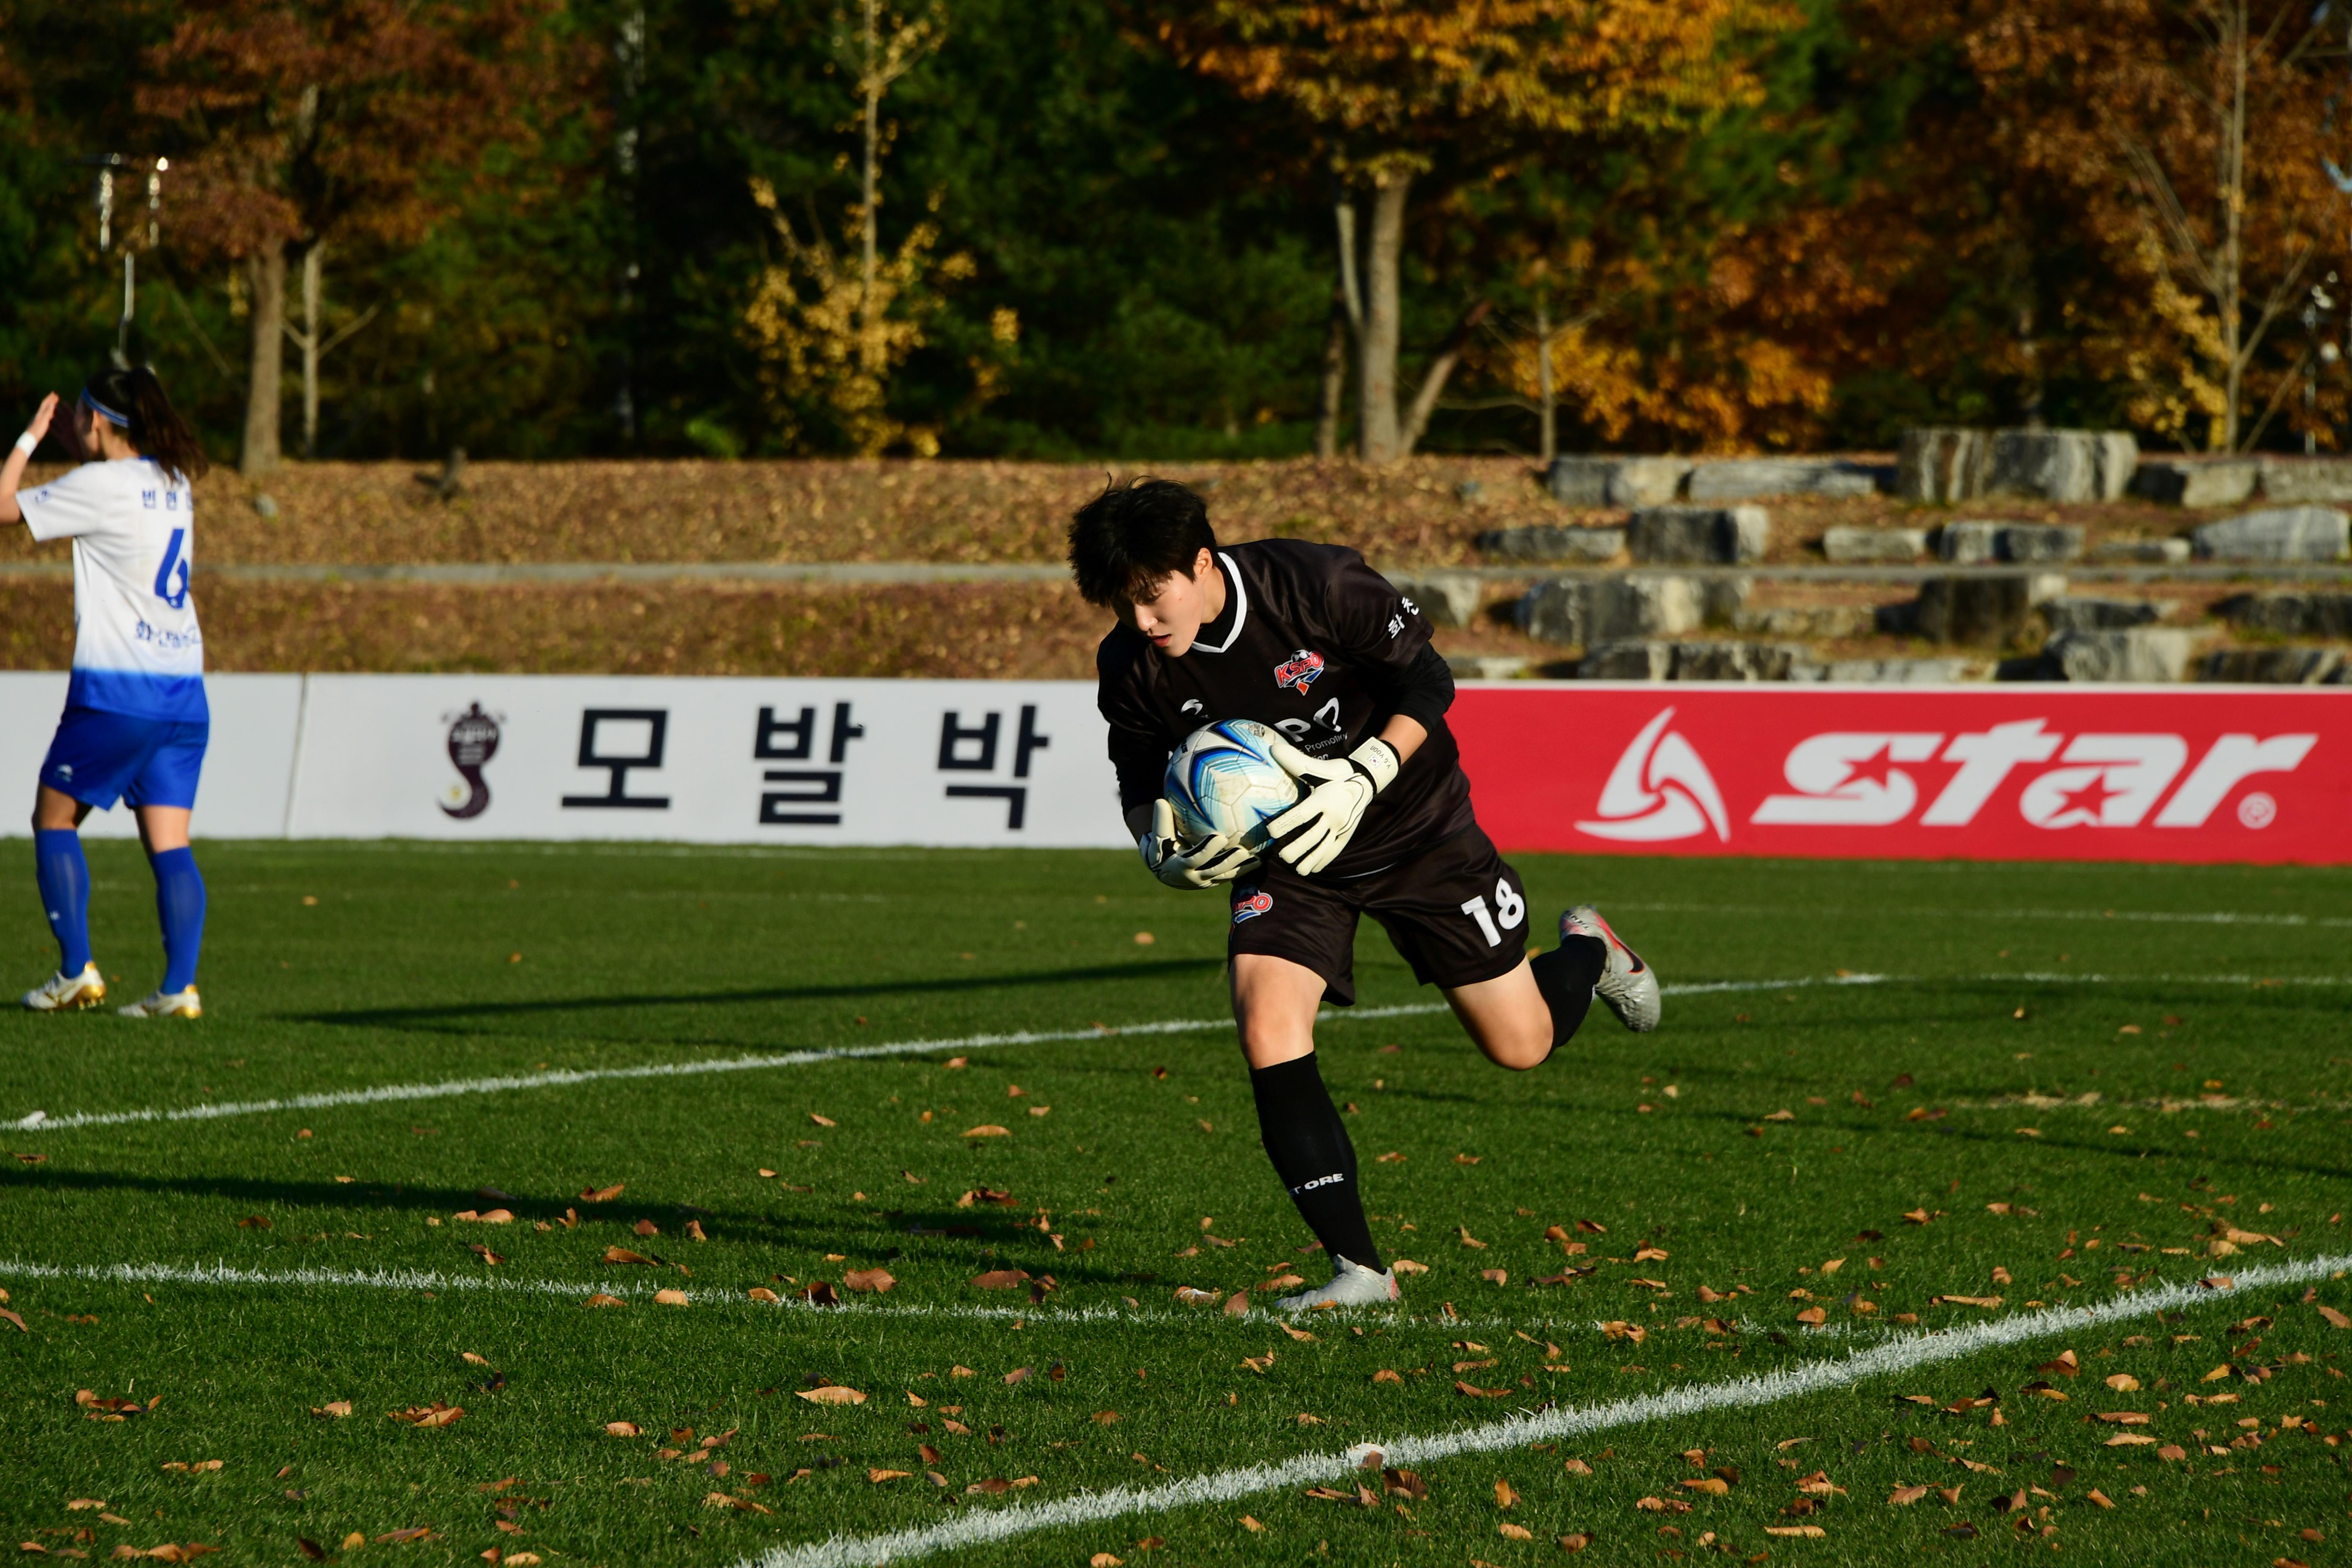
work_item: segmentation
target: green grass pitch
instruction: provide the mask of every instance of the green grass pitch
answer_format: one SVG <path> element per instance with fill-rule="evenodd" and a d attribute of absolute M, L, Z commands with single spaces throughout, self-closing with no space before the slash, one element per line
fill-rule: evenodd
<path fill-rule="evenodd" d="M 0 1279 L 26 1331 L 0 1321 L 0 1549 L 100 1560 L 195 1543 L 232 1564 L 368 1563 L 739 1564 L 780 1549 L 937 1526 L 947 1561 L 1016 1564 L 1297 1563 L 1534 1565 L 1585 1536 L 1580 1563 L 2057 1560 L 2171 1564 L 2342 1563 L 2352 1531 L 2352 1343 L 2346 1167 L 2352 1142 L 2352 875 L 2319 870 L 1520 859 L 1538 912 L 1592 899 L 1669 983 L 1662 1030 L 1631 1037 L 1600 1011 L 1561 1058 L 1524 1076 L 1488 1068 L 1437 1011 L 1329 1020 L 1320 1055 L 1355 1136 L 1382 1247 L 1416 1263 L 1401 1312 L 1318 1315 L 1302 1339 L 1223 1303 L 1318 1261 L 1265 1163 L 1229 1026 L 1148 1034 L 1129 1026 L 1222 1016 L 1222 903 L 1162 891 L 1119 855 L 216 844 L 199 847 L 213 899 L 200 1023 L 8 1015 L 0 1032 Z M 975 1523 L 1277 1460 L 1736 1382 L 1953 1328 L 2121 1302 L 2262 1265 L 2304 1266 L 2310 1280 L 2238 1289 L 1736 1408 L 1655 1410 L 1598 1430 L 1418 1464 L 1419 1487 L 1296 1486 L 981 1539 Z M 1025 1031 L 1082 1037 L 164 1121 L 25 1129 L 15 1119 L 239 1104 L 377 1088 Z M 147 992 L 159 967 L 148 874 L 130 846 L 92 844 L 97 951 L 122 1001 Z M 13 984 L 34 984 L 55 961 L 18 849 L 19 890 L 0 937 Z M 1358 958 L 1367 1009 L 1431 1002 L 1369 925 Z M 896 1288 L 859 1295 L 845 1277 L 880 1268 Z M 444 1426 L 392 1416 L 462 1406 Z M 829 1383 L 862 1404 L 802 1398 Z"/>

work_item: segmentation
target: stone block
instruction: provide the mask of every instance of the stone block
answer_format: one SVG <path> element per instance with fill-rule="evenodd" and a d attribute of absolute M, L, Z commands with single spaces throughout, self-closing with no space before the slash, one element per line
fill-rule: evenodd
<path fill-rule="evenodd" d="M 1456 655 L 1447 657 L 1446 661 L 1451 672 L 1457 680 L 1481 679 L 1496 680 L 1519 679 L 1528 675 L 1533 668 L 1533 661 L 1523 658 L 1498 656 Z"/>
<path fill-rule="evenodd" d="M 2317 506 L 2296 506 L 2259 510 L 2198 527 L 2192 533 L 2195 553 L 2201 558 L 2227 561 L 2264 562 L 2336 561 L 2343 557 L 2352 541 L 2352 518 L 2341 510 Z"/>
<path fill-rule="evenodd" d="M 1693 502 L 1724 502 L 1781 495 L 1811 495 L 1848 498 L 1873 495 L 1877 488 L 1871 470 L 1859 465 L 1814 458 L 1759 458 L 1701 460 L 1693 465 L 1684 491 Z"/>
<path fill-rule="evenodd" d="M 1691 578 L 1664 574 L 1632 574 L 1589 584 L 1585 606 L 1587 643 L 1600 643 L 1650 637 L 1669 637 L 1696 629 L 1704 620 L 1700 592 Z"/>
<path fill-rule="evenodd" d="M 1781 606 L 1765 609 L 1743 609 L 1730 617 L 1731 628 L 1743 634 L 1780 638 L 1811 639 L 1835 639 L 1868 635 L 1876 626 L 1874 608 L 1866 605 L 1832 605 L 1825 606 Z"/>
<path fill-rule="evenodd" d="M 1634 512 L 1627 528 L 1626 545 L 1634 562 L 1661 564 L 1734 564 L 1761 559 L 1769 542 L 1769 519 L 1764 509 L 1751 506 L 1715 507 L 1676 506 L 1647 508 Z"/>
<path fill-rule="evenodd" d="M 1897 658 L 1840 659 L 1809 667 L 1803 678 L 1839 683 L 1906 684 L 1946 684 L 1979 678 L 1981 663 L 1961 658 Z"/>
<path fill-rule="evenodd" d="M 2293 505 L 2352 500 L 2352 458 L 2265 458 L 2260 461 L 2260 481 L 2263 496 L 2273 502 Z"/>
<path fill-rule="evenodd" d="M 2239 628 L 2294 636 L 2352 637 L 2352 594 L 2335 592 L 2265 592 L 2239 595 L 2214 605 L 2214 612 Z"/>
<path fill-rule="evenodd" d="M 1548 474 L 1548 486 L 1554 498 L 1564 504 L 1581 507 L 1638 507 L 1662 505 L 1675 499 L 1693 465 L 1687 459 L 1667 457 L 1637 457 L 1580 455 L 1556 457 Z"/>
<path fill-rule="evenodd" d="M 2021 564 L 2054 564 L 2080 560 L 2084 552 L 2085 530 L 2075 525 L 2047 525 L 2011 523 L 2000 529 L 1995 544 L 2000 560 Z"/>
<path fill-rule="evenodd" d="M 2124 497 L 2139 463 L 2136 440 L 2129 433 L 2078 430 L 2003 430 L 1993 433 L 1984 479 L 1984 494 L 1990 497 L 2018 497 L 2055 501 L 2115 501 Z"/>
<path fill-rule="evenodd" d="M 2007 642 L 2021 628 L 2030 611 L 2038 605 L 2064 596 L 2065 578 L 2059 574 L 2000 575 L 1932 578 L 1922 584 L 1910 627 L 1917 635 L 1938 643 L 1996 647 Z"/>
<path fill-rule="evenodd" d="M 1897 492 L 1906 500 L 1948 503 L 1981 498 L 2013 497 L 2060 501 L 2115 500 L 2122 497 L 2137 467 L 2137 444 L 2128 433 L 2074 430 L 1978 430 L 1956 428 L 1922 428 L 1904 431 L 1897 468 Z"/>
<path fill-rule="evenodd" d="M 1877 528 L 1840 525 L 1826 529 L 1822 541 L 1823 554 L 1829 562 L 1842 563 L 1908 563 L 1927 553 L 1927 531 L 1912 528 Z"/>
<path fill-rule="evenodd" d="M 1634 640 L 1601 644 L 1590 648 L 1577 668 L 1578 679 L 1622 680 L 1663 680 L 1668 678 L 1672 666 L 1675 644 L 1661 641 Z"/>
<path fill-rule="evenodd" d="M 1727 574 L 1705 579 L 1699 586 L 1703 621 L 1710 625 L 1728 625 L 1740 613 L 1754 587 L 1754 579 L 1746 574 Z"/>
<path fill-rule="evenodd" d="M 2188 630 L 2145 627 L 2126 630 L 2069 631 L 2056 635 L 2044 647 L 2042 658 L 2046 678 L 2076 682 L 2170 683 L 2183 679 L 2194 649 L 2195 635 Z"/>
<path fill-rule="evenodd" d="M 2111 600 L 2092 598 L 2063 597 L 2043 605 L 2041 608 L 2052 632 L 2126 629 L 2156 622 L 2163 616 L 2159 606 L 2142 601 Z"/>
<path fill-rule="evenodd" d="M 1587 643 L 1587 591 L 1590 584 L 1575 579 L 1557 579 L 1538 584 L 1519 600 L 1514 615 L 1520 630 L 1539 640 L 1572 647 Z"/>
<path fill-rule="evenodd" d="M 1485 531 L 1476 535 L 1473 543 L 1480 552 L 1496 561 L 1551 563 L 1602 563 L 1613 559 L 1624 547 L 1624 531 L 1622 528 L 1541 526 Z"/>
<path fill-rule="evenodd" d="M 2223 648 L 2208 653 L 2200 662 L 2199 679 L 2208 682 L 2281 684 L 2322 684 L 2336 679 L 2347 668 L 2343 653 L 2338 649 L 2305 647 Z"/>
<path fill-rule="evenodd" d="M 1789 679 L 1793 666 L 1803 655 L 1803 648 L 1787 644 L 1736 641 L 1684 642 L 1675 645 L 1670 678 L 1675 680 L 1748 681 Z"/>
<path fill-rule="evenodd" d="M 1963 520 L 1946 523 L 1937 532 L 1936 542 L 1937 558 L 1953 564 L 1979 564 L 1992 563 L 1997 557 L 2001 531 L 2013 525 L 2001 521 Z"/>
<path fill-rule="evenodd" d="M 1435 572 L 1412 574 L 1386 574 L 1392 586 L 1419 607 L 1426 623 L 1434 627 L 1455 628 L 1469 626 L 1475 621 L 1483 596 L 1483 583 L 1473 574 Z"/>
<path fill-rule="evenodd" d="M 1982 477 L 1989 447 L 1987 433 L 1976 429 L 1926 427 L 1905 430 L 1901 435 L 1896 472 L 1896 494 L 1906 500 L 1948 503 L 1971 499 L 1981 493 Z"/>
<path fill-rule="evenodd" d="M 2179 564 L 2189 561 L 2192 552 L 2190 542 L 2185 538 L 2167 538 L 2156 540 L 2110 540 L 2102 542 L 2092 547 L 2092 559 L 2103 563 L 2129 563 L 2157 564 Z"/>
<path fill-rule="evenodd" d="M 2172 458 L 2141 459 L 2131 483 L 2132 493 L 2160 503 L 2197 508 L 2241 504 L 2252 500 L 2262 474 L 2262 464 L 2254 458 Z"/>

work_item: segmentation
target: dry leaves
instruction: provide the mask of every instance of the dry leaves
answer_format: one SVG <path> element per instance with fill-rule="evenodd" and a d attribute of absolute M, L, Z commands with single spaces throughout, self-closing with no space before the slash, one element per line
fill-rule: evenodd
<path fill-rule="evenodd" d="M 592 1295 L 583 1301 L 584 1306 L 593 1308 L 616 1308 L 623 1307 L 626 1304 L 623 1299 L 607 1293 L 598 1292 Z"/>
<path fill-rule="evenodd" d="M 1010 1130 L 1003 1126 L 994 1124 L 982 1124 L 967 1130 L 961 1136 L 968 1138 L 1011 1136 Z"/>
<path fill-rule="evenodd" d="M 796 1391 L 797 1397 L 813 1404 L 826 1405 L 863 1405 L 867 1397 L 862 1391 L 842 1385 L 827 1384 L 814 1389 Z"/>
<path fill-rule="evenodd" d="M 654 1299 L 656 1303 L 682 1307 L 689 1304 L 689 1298 L 684 1290 L 674 1289 L 666 1289 L 656 1291 Z"/>
<path fill-rule="evenodd" d="M 310 1414 L 324 1418 L 345 1418 L 352 1414 L 352 1403 L 348 1400 L 335 1400 L 317 1407 L 310 1407 Z"/>
<path fill-rule="evenodd" d="M 614 1421 L 606 1424 L 604 1429 L 611 1436 L 628 1437 L 634 1437 L 641 1435 L 641 1429 L 637 1424 L 628 1421 Z"/>
<path fill-rule="evenodd" d="M 578 1195 L 580 1201 L 589 1203 L 601 1203 L 607 1202 L 620 1195 L 625 1189 L 625 1184 L 616 1184 L 607 1187 L 583 1189 Z"/>
<path fill-rule="evenodd" d="M 1925 1485 L 1913 1486 L 1898 1486 L 1893 1489 L 1887 1500 L 1893 1506 L 1908 1506 L 1919 1500 L 1934 1489 Z"/>
<path fill-rule="evenodd" d="M 421 1428 L 437 1428 L 448 1426 L 467 1414 L 462 1406 L 453 1406 L 436 1402 L 429 1406 L 413 1406 L 406 1409 L 389 1413 L 389 1418 L 396 1422 Z"/>
<path fill-rule="evenodd" d="M 607 1264 L 628 1265 L 659 1266 L 656 1258 L 614 1246 L 608 1246 L 601 1259 Z"/>
<path fill-rule="evenodd" d="M 981 1289 L 1003 1289 L 1016 1288 L 1028 1282 L 1032 1277 L 1024 1270 L 1013 1268 L 987 1271 L 971 1279 L 971 1284 Z"/>
<path fill-rule="evenodd" d="M 511 1224 L 515 1217 L 509 1210 L 503 1208 L 495 1208 L 483 1213 L 473 1210 L 457 1211 L 452 1217 L 460 1221 L 499 1225 Z"/>
<path fill-rule="evenodd" d="M 1664 1499 L 1653 1496 L 1638 1499 L 1634 1506 L 1640 1510 L 1657 1513 L 1686 1513 L 1692 1511 L 1693 1505 L 1676 1499 Z"/>
<path fill-rule="evenodd" d="M 854 1292 L 887 1293 L 898 1282 L 887 1269 L 877 1268 L 871 1269 L 845 1271 L 843 1282 Z"/>

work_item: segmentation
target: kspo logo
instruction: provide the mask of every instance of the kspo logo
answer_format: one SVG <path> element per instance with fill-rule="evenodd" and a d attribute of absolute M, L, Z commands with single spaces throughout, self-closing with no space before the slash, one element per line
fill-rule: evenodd
<path fill-rule="evenodd" d="M 1769 794 L 1748 819 L 1754 825 L 1790 826 L 1888 826 L 1914 819 L 1922 826 L 1966 826 L 2021 769 L 2036 769 L 2017 792 L 2018 813 L 2032 826 L 2054 830 L 2079 826 L 2187 828 L 2202 827 L 2240 783 L 2258 774 L 2293 773 L 2316 744 L 2315 733 L 2219 736 L 2190 766 L 2190 744 L 2178 733 L 2054 732 L 2039 718 L 1948 735 L 1941 731 L 1831 731 L 1811 735 L 1790 749 L 1780 770 L 1790 792 Z M 1725 843 L 1730 837 L 1719 791 L 1694 746 L 1670 726 L 1672 708 L 1654 717 L 1619 760 L 1598 801 L 1598 820 L 1577 823 L 1580 831 L 1604 838 L 1654 842 L 1685 838 L 1711 830 Z M 2267 827 L 2275 817 L 2275 802 L 2252 791 L 2239 802 L 2238 820 L 2250 828 Z M 1920 769 L 1932 763 L 1952 769 L 1929 797 Z"/>

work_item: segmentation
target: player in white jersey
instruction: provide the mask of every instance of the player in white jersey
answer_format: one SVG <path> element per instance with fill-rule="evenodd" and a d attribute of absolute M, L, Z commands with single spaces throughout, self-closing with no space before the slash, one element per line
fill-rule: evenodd
<path fill-rule="evenodd" d="M 42 768 L 34 816 L 37 882 L 62 957 L 58 973 L 22 1000 L 36 1011 L 79 1010 L 103 1003 L 106 984 L 89 952 L 87 920 L 89 878 L 77 827 L 89 812 L 124 801 L 133 808 L 155 878 L 165 957 L 165 977 L 155 994 L 120 1011 L 133 1017 L 200 1016 L 194 977 L 205 910 L 205 890 L 189 845 L 189 825 L 209 731 L 201 640 L 191 588 L 194 515 L 192 484 L 209 465 L 152 371 L 141 367 L 100 372 L 59 420 L 58 396 L 47 396 L 0 470 L 0 524 L 25 522 L 37 541 L 72 538 L 77 635 L 67 705 Z M 79 465 L 52 482 L 18 494 L 23 469 L 54 423 L 60 442 Z"/>

